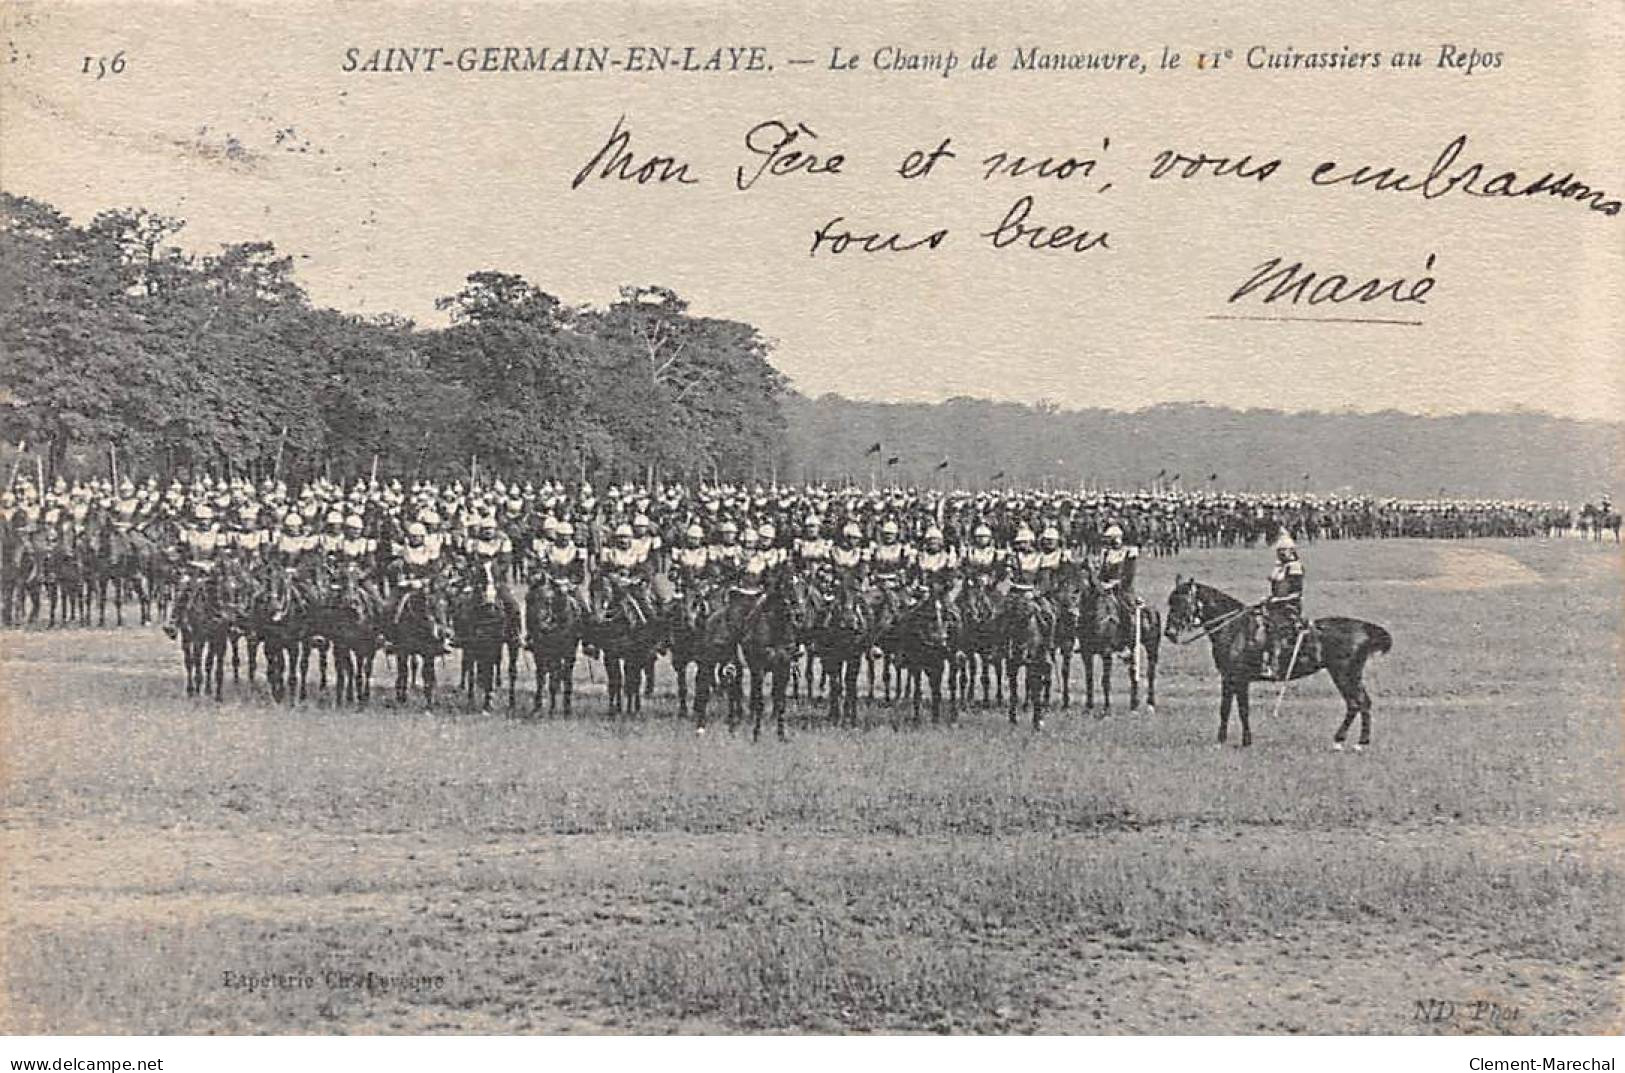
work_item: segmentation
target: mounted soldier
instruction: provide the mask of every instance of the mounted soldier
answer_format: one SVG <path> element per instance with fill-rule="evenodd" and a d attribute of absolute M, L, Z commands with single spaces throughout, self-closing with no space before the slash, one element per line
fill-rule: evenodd
<path fill-rule="evenodd" d="M 701 525 L 695 523 L 688 526 L 684 532 L 681 544 L 672 551 L 668 571 L 679 591 L 686 594 L 697 591 L 705 587 L 710 575 L 710 550 L 705 543 L 705 531 Z"/>
<path fill-rule="evenodd" d="M 427 527 L 420 521 L 407 524 L 405 532 L 405 543 L 397 548 L 389 568 L 394 599 L 385 627 L 394 642 L 394 628 L 401 622 L 407 603 L 415 596 L 423 596 L 440 580 L 443 564 L 439 545 L 429 543 Z M 442 651 L 449 651 L 449 647 L 442 645 Z"/>
<path fill-rule="evenodd" d="M 959 594 L 959 557 L 952 548 L 947 547 L 942 530 L 933 525 L 926 530 L 923 547 L 911 559 L 909 573 L 911 585 L 925 594 L 935 593 L 943 596 L 951 602 L 956 602 Z"/>
<path fill-rule="evenodd" d="M 1270 594 L 1264 603 L 1265 640 L 1261 662 L 1261 675 L 1271 679 L 1285 675 L 1290 670 L 1286 663 L 1304 625 L 1302 613 L 1305 573 L 1294 540 L 1284 529 L 1275 544 L 1275 562 L 1269 575 Z"/>
<path fill-rule="evenodd" d="M 176 622 L 180 620 L 185 608 L 203 582 L 214 571 L 221 548 L 225 542 L 212 508 L 206 503 L 200 503 L 194 510 L 193 525 L 180 528 L 180 544 L 173 551 L 177 555 L 180 574 L 175 598 L 167 607 L 162 625 L 163 632 L 172 639 L 176 636 Z"/>
<path fill-rule="evenodd" d="M 1035 546 L 1035 534 L 1023 523 L 1015 533 L 1009 554 L 1002 560 L 1002 575 L 1012 597 L 1031 605 L 1037 612 L 1043 632 L 1047 635 L 1053 632 L 1054 620 L 1053 608 L 1045 593 L 1049 577 L 1049 570 L 1046 566 L 1046 555 Z"/>
<path fill-rule="evenodd" d="M 1121 640 L 1125 645 L 1131 641 L 1130 633 L 1141 603 L 1134 589 L 1140 552 L 1138 545 L 1125 543 L 1123 529 L 1118 523 L 1111 523 L 1103 533 L 1104 546 L 1098 573 L 1101 592 L 1118 600 L 1125 635 Z"/>
<path fill-rule="evenodd" d="M 653 617 L 653 608 L 648 589 L 648 565 L 646 555 L 635 543 L 632 526 L 622 522 L 613 532 L 613 544 L 600 552 L 598 579 L 599 615 L 607 618 L 615 600 L 622 600 L 633 615 L 642 619 L 640 625 L 648 623 Z"/>

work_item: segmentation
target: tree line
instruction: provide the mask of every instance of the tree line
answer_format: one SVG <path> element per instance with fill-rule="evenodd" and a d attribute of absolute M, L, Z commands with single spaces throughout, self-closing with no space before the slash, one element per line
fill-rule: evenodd
<path fill-rule="evenodd" d="M 348 479 L 368 473 L 375 457 L 381 473 L 442 478 L 481 472 L 613 479 L 840 480 L 927 485 L 1230 489 L 1585 500 L 1610 489 L 1625 466 L 1625 424 L 1565 419 L 1529 412 L 1428 417 L 1402 413 L 1289 413 L 1170 402 L 1131 413 L 958 397 L 939 403 L 888 403 L 797 395 L 770 362 L 770 346 L 750 323 L 694 316 L 681 296 L 658 286 L 625 286 L 606 308 L 569 305 L 515 274 L 480 270 L 438 303 L 449 323 L 427 328 L 395 315 L 363 316 L 314 306 L 293 275 L 294 260 L 267 242 L 236 243 L 207 254 L 186 253 L 177 242 L 185 221 L 140 209 L 109 210 L 80 227 L 45 203 L 0 192 L 0 463 L 10 472 L 19 440 L 56 475 L 105 475 L 114 452 L 123 471 Z"/>
<path fill-rule="evenodd" d="M 660 286 L 626 286 L 607 307 L 569 305 L 517 275 L 488 269 L 470 274 L 461 290 L 438 301 L 450 323 L 427 328 L 395 315 L 363 316 L 315 306 L 294 276 L 294 260 L 267 242 L 234 243 L 204 255 L 181 249 L 184 220 L 137 208 L 104 211 L 81 227 L 44 202 L 0 192 L 0 438 L 12 447 L 24 440 L 52 475 L 106 475 L 115 458 L 123 471 L 348 479 L 371 471 L 442 478 L 469 472 L 580 475 L 599 479 L 700 478 L 748 479 L 785 463 L 787 382 L 770 364 L 767 340 L 749 323 L 694 315 L 681 295 Z"/>
<path fill-rule="evenodd" d="M 1131 412 L 958 397 L 939 403 L 884 403 L 831 396 L 793 397 L 785 404 L 796 477 L 947 486 L 1178 488 L 1185 491 L 1340 492 L 1422 498 L 1438 496 L 1584 501 L 1618 489 L 1618 475 L 1625 470 L 1625 423 L 1561 418 L 1532 411 L 1425 416 L 1394 411 L 1325 413 L 1241 410 L 1196 403 L 1166 403 Z"/>

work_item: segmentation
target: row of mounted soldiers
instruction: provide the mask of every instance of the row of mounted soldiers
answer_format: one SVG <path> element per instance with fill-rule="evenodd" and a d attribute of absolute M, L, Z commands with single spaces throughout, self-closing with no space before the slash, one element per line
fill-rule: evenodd
<path fill-rule="evenodd" d="M 579 547 L 583 569 L 608 577 L 629 554 L 652 560 L 654 576 L 669 576 L 674 561 L 717 549 L 706 570 L 717 574 L 766 557 L 819 554 L 812 550 L 853 540 L 881 558 L 905 553 L 916 575 L 944 556 L 967 563 L 997 547 L 1001 558 L 1023 545 L 1023 534 L 1077 556 L 1101 556 L 1113 527 L 1149 555 L 1172 555 L 1187 547 L 1246 546 L 1286 531 L 1301 540 L 1398 536 L 1551 536 L 1575 524 L 1566 504 L 1502 500 L 1415 500 L 1228 492 L 950 491 L 813 486 L 611 485 L 600 494 L 590 483 L 358 480 L 348 488 L 322 479 L 294 490 L 281 482 L 199 477 L 189 483 L 126 479 L 56 483 L 42 492 L 25 478 L 4 493 L 0 508 L 0 609 L 7 623 L 29 621 L 107 623 L 108 602 L 120 624 L 127 599 L 141 604 L 141 622 L 168 605 L 179 584 L 219 556 L 308 567 L 311 556 L 355 561 L 380 599 L 419 547 L 491 559 L 506 579 L 522 582 L 562 546 Z"/>

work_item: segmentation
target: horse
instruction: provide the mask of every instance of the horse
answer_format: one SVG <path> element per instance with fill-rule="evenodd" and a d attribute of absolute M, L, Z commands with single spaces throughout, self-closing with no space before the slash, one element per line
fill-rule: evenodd
<path fill-rule="evenodd" d="M 1018 684 L 1024 684 L 1028 704 L 1032 712 L 1032 724 L 1035 731 L 1043 729 L 1043 713 L 1050 692 L 1054 625 L 1052 616 L 1045 615 L 1039 604 L 1039 598 L 1029 591 L 1013 589 L 1005 600 L 1001 618 L 1001 635 L 1005 652 L 1009 691 L 1008 714 L 1011 725 L 1017 724 Z M 1019 682 L 1025 670 L 1025 683 Z"/>
<path fill-rule="evenodd" d="M 524 643 L 531 653 L 535 667 L 536 688 L 531 711 L 536 714 L 540 709 L 545 686 L 550 714 L 558 709 L 562 691 L 562 712 L 567 716 L 571 713 L 574 665 L 582 634 L 583 607 L 571 582 L 539 574 L 526 593 L 525 619 L 529 627 Z"/>
<path fill-rule="evenodd" d="M 1180 644 L 1206 636 L 1210 640 L 1214 664 L 1222 679 L 1218 742 L 1225 743 L 1233 700 L 1241 718 L 1243 747 L 1251 744 L 1249 686 L 1252 681 L 1263 680 L 1259 667 L 1265 641 L 1260 610 L 1195 579 L 1177 576 L 1169 597 L 1166 638 Z M 1313 620 L 1295 643 L 1287 677 L 1294 680 L 1326 670 L 1345 702 L 1345 717 L 1333 737 L 1334 749 L 1341 750 L 1356 714 L 1362 719 L 1357 751 L 1370 744 L 1371 700 L 1362 682 L 1365 665 L 1371 655 L 1391 652 L 1392 638 L 1384 628 L 1373 623 L 1347 617 L 1329 617 Z M 1198 631 L 1183 640 L 1179 635 L 1186 630 Z"/>
<path fill-rule="evenodd" d="M 250 617 L 251 630 L 264 649 L 267 682 L 274 702 L 297 699 L 300 680 L 298 662 L 304 644 L 308 609 L 291 567 L 274 567 L 266 572 Z"/>
<path fill-rule="evenodd" d="M 1156 701 L 1156 672 L 1160 653 L 1161 619 L 1155 609 L 1136 605 L 1133 617 L 1124 622 L 1124 606 L 1116 591 L 1103 587 L 1095 574 L 1089 573 L 1083 586 L 1079 623 L 1079 646 L 1084 668 L 1086 709 L 1094 709 L 1094 661 L 1099 658 L 1102 699 L 1101 719 L 1111 711 L 1112 662 L 1114 654 L 1126 659 L 1130 673 L 1130 711 L 1138 710 L 1140 697 L 1141 662 L 1139 657 L 1143 654 L 1147 714 L 1154 714 Z"/>
<path fill-rule="evenodd" d="M 1002 611 L 1002 595 L 984 580 L 969 579 L 960 593 L 961 649 L 967 659 L 958 674 L 962 680 L 960 694 L 974 699 L 976 678 L 980 677 L 982 706 L 1003 705 L 1005 648 L 1000 630 Z"/>
<path fill-rule="evenodd" d="M 952 636 L 954 613 L 939 585 L 932 585 L 903 615 L 898 625 L 898 661 L 907 678 L 912 698 L 914 724 L 920 723 L 923 688 L 928 684 L 931 692 L 931 718 L 934 725 L 942 719 L 942 680 L 955 655 Z M 950 719 L 957 703 L 950 680 Z"/>
<path fill-rule="evenodd" d="M 626 588 L 606 584 L 597 608 L 589 620 L 588 639 L 599 650 L 605 669 L 610 708 L 613 713 L 640 714 L 642 707 L 642 678 L 645 669 L 666 628 L 664 619 L 646 613 Z"/>
<path fill-rule="evenodd" d="M 63 625 L 77 625 L 88 627 L 90 623 L 90 595 L 94 586 L 96 549 L 87 530 L 75 530 L 65 533 L 59 545 L 59 558 L 57 572 L 57 592 L 61 603 Z"/>
<path fill-rule="evenodd" d="M 217 703 L 223 700 L 224 664 L 233 638 L 249 620 L 254 600 L 252 588 L 247 577 L 229 561 L 220 561 L 208 576 L 196 582 L 180 617 L 179 629 L 188 679 L 187 696 L 197 696 L 212 691 Z"/>
<path fill-rule="evenodd" d="M 834 724 L 856 725 L 857 720 L 857 699 L 859 670 L 871 645 L 871 631 L 866 605 L 852 584 L 836 580 L 834 591 L 824 600 L 824 614 L 815 631 L 816 645 L 827 684 L 830 722 Z"/>
<path fill-rule="evenodd" d="M 433 709 L 436 680 L 436 660 L 447 653 L 446 640 L 450 632 L 449 600 L 441 586 L 423 581 L 403 582 L 404 588 L 391 621 L 386 624 L 396 659 L 396 704 L 404 705 L 408 697 L 410 684 L 414 679 L 421 682 L 426 707 Z"/>
<path fill-rule="evenodd" d="M 867 698 L 872 703 L 875 698 L 875 680 L 876 662 L 880 663 L 884 704 L 890 706 L 894 700 L 894 685 L 900 700 L 902 689 L 902 677 L 897 658 L 899 641 L 897 626 L 906 609 L 894 579 L 866 591 L 872 640 L 865 655 Z"/>
<path fill-rule="evenodd" d="M 777 737 L 782 741 L 786 739 L 785 720 L 788 685 L 801 637 L 813 621 L 807 582 L 791 566 L 779 565 L 766 577 L 764 591 L 759 595 L 747 590 L 736 590 L 735 607 L 748 602 L 737 634 L 740 657 L 750 676 L 749 707 L 753 722 L 752 739 L 759 741 L 765 706 L 764 679 L 771 678 L 771 693 Z"/>
<path fill-rule="evenodd" d="M 494 566 L 487 561 L 472 565 L 454 613 L 454 644 L 463 652 L 463 685 L 470 702 L 479 691 L 481 711 L 491 712 L 493 689 L 501 674 L 504 651 L 509 655 L 507 684 L 509 710 L 515 706 L 517 661 L 522 627 L 518 608 L 501 598 Z"/>
<path fill-rule="evenodd" d="M 147 536 L 128 526 L 110 526 L 103 530 L 99 555 L 103 567 L 97 572 L 96 587 L 98 610 L 98 625 L 105 627 L 108 596 L 111 588 L 117 625 L 122 627 L 124 606 L 127 596 L 133 594 L 138 603 L 141 626 L 149 625 L 152 617 L 153 605 L 149 576 L 149 560 L 156 552 Z"/>
<path fill-rule="evenodd" d="M 737 635 L 729 620 L 730 601 L 725 596 L 720 606 L 715 606 L 714 589 L 698 584 L 691 584 L 668 605 L 667 620 L 671 665 L 676 679 L 680 719 L 689 717 L 688 666 L 694 666 L 693 710 L 697 732 L 703 734 L 707 725 L 707 710 L 712 690 L 719 684 L 719 670 L 736 676 Z M 737 691 L 729 690 L 729 726 L 733 726 L 740 714 L 740 700 Z"/>
<path fill-rule="evenodd" d="M 1060 706 L 1064 709 L 1070 708 L 1070 669 L 1073 652 L 1080 648 L 1083 610 L 1083 580 L 1076 565 L 1071 563 L 1063 569 L 1049 595 L 1055 614 L 1054 649 L 1052 662 L 1059 675 L 1061 690 Z"/>
<path fill-rule="evenodd" d="M 335 671 L 335 702 L 339 704 L 351 702 L 364 707 L 370 699 L 373 665 L 382 637 L 380 622 L 382 614 L 376 598 L 363 584 L 359 565 L 347 564 L 338 571 L 336 586 L 328 601 L 317 609 L 318 631 L 330 641 Z"/>

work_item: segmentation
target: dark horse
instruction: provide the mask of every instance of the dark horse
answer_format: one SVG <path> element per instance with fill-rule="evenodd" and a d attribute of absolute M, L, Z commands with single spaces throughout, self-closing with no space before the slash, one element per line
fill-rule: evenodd
<path fill-rule="evenodd" d="M 249 624 L 253 601 L 252 588 L 246 575 L 228 561 L 220 561 L 206 577 L 197 580 L 180 616 L 179 629 L 187 678 L 187 695 L 193 696 L 212 692 L 217 703 L 223 698 L 223 671 L 232 640 Z"/>
<path fill-rule="evenodd" d="M 251 631 L 263 645 L 267 682 L 274 701 L 298 700 L 300 679 L 298 667 L 307 625 L 307 609 L 291 566 L 279 566 L 268 569 L 251 614 Z"/>
<path fill-rule="evenodd" d="M 550 714 L 559 708 L 561 692 L 563 715 L 571 714 L 574 666 L 582 632 L 583 607 L 571 582 L 537 574 L 527 590 L 525 616 L 528 628 L 524 643 L 531 653 L 535 667 L 536 687 L 531 712 L 539 712 L 545 688 Z"/>
<path fill-rule="evenodd" d="M 1232 701 L 1236 702 L 1242 725 L 1242 746 L 1251 745 L 1249 683 L 1261 679 L 1260 662 L 1265 642 L 1260 610 L 1196 580 L 1177 577 L 1169 598 L 1166 636 L 1177 644 L 1208 636 L 1215 666 L 1221 675 L 1222 687 L 1218 740 L 1225 743 Z M 1291 680 L 1326 670 L 1345 702 L 1346 714 L 1334 737 L 1334 748 L 1341 749 L 1356 714 L 1362 719 L 1358 750 L 1370 742 L 1371 700 L 1362 683 L 1365 665 L 1371 654 L 1390 652 L 1393 638 L 1380 626 L 1353 618 L 1330 617 L 1313 620 L 1294 646 L 1296 650 L 1289 662 Z M 1194 630 L 1198 631 L 1181 641 L 1180 632 Z"/>
<path fill-rule="evenodd" d="M 381 620 L 383 614 L 376 598 L 362 583 L 359 566 L 347 563 L 338 572 L 335 585 L 328 598 L 316 611 L 316 632 L 327 639 L 331 647 L 335 673 L 334 698 L 336 705 L 351 702 L 364 707 L 370 700 L 374 660 L 382 639 Z"/>
<path fill-rule="evenodd" d="M 509 655 L 507 683 L 509 710 L 514 707 L 516 699 L 516 679 L 519 645 L 522 629 L 518 609 L 501 598 L 493 565 L 488 562 L 472 565 L 454 617 L 456 644 L 463 652 L 465 689 L 470 700 L 479 692 L 481 711 L 491 711 L 494 685 L 501 678 L 504 651 Z"/>
<path fill-rule="evenodd" d="M 753 740 L 759 739 L 764 711 L 764 679 L 771 677 L 771 694 L 777 737 L 784 739 L 788 687 L 801 637 L 811 624 L 811 604 L 806 581 L 792 568 L 782 564 L 773 570 L 765 580 L 765 590 L 757 596 L 748 590 L 736 592 L 733 598 L 736 607 L 743 604 L 744 612 L 737 636 L 742 660 L 750 675 L 749 707 L 753 721 Z"/>
<path fill-rule="evenodd" d="M 920 723 L 923 687 L 928 685 L 931 693 L 931 717 L 933 724 L 941 721 L 943 680 L 955 658 L 956 611 L 945 597 L 941 582 L 930 586 L 923 595 L 903 612 L 897 628 L 899 664 L 907 679 L 912 699 L 913 723 Z M 950 721 L 957 715 L 957 694 L 950 679 Z"/>
<path fill-rule="evenodd" d="M 640 713 L 642 706 L 642 679 L 651 657 L 666 631 L 666 622 L 663 616 L 646 614 L 626 588 L 606 584 L 599 608 L 590 619 L 589 642 L 599 649 L 605 669 L 610 708 L 613 713 Z"/>
<path fill-rule="evenodd" d="M 440 585 L 416 580 L 403 592 L 392 621 L 386 623 L 396 658 L 396 700 L 399 705 L 406 703 L 410 683 L 415 676 L 421 681 L 426 707 L 433 708 L 436 682 L 436 660 L 446 654 L 446 639 L 450 633 L 448 600 Z"/>
<path fill-rule="evenodd" d="M 117 624 L 122 627 L 125 598 L 132 596 L 138 602 L 141 626 L 148 625 L 152 617 L 152 596 L 149 585 L 150 561 L 157 553 L 152 543 L 143 533 L 129 526 L 110 526 L 103 529 L 99 551 L 102 567 L 97 576 L 98 624 L 105 626 L 108 594 L 111 588 Z"/>
<path fill-rule="evenodd" d="M 725 589 L 719 600 L 718 590 L 693 583 L 669 603 L 667 614 L 670 644 L 670 660 L 676 680 L 680 719 L 689 716 L 688 667 L 694 666 L 693 709 L 697 732 L 703 734 L 707 726 L 707 711 L 712 691 L 719 685 L 719 671 L 726 671 L 730 685 L 735 683 L 738 615 L 730 622 L 730 604 Z M 729 689 L 729 726 L 733 726 L 741 714 L 741 701 L 737 690 Z"/>
<path fill-rule="evenodd" d="M 824 601 L 824 611 L 814 634 L 817 652 L 821 660 L 828 690 L 829 717 L 832 724 L 857 725 L 857 699 L 859 673 L 871 644 L 871 633 L 866 604 L 851 582 L 837 579 Z"/>
<path fill-rule="evenodd" d="M 1001 634 L 1004 640 L 1008 681 L 1008 715 L 1012 725 L 1016 724 L 1021 685 L 1025 687 L 1027 702 L 1032 712 L 1033 730 L 1043 729 L 1043 715 L 1051 688 L 1054 623 L 1052 615 L 1046 615 L 1039 603 L 1040 597 L 1031 592 L 1012 590 L 1006 598 L 1001 616 Z"/>
<path fill-rule="evenodd" d="M 1085 577 L 1078 623 L 1079 644 L 1085 679 L 1085 708 L 1094 708 L 1094 658 L 1099 657 L 1102 698 L 1102 718 L 1111 711 L 1112 655 L 1117 654 L 1128 663 L 1130 675 L 1130 711 L 1138 709 L 1143 653 L 1147 712 L 1154 715 L 1156 700 L 1156 675 L 1160 651 L 1161 621 L 1156 609 L 1135 605 L 1133 616 L 1125 615 L 1124 602 L 1115 591 L 1102 586 L 1094 573 Z"/>

